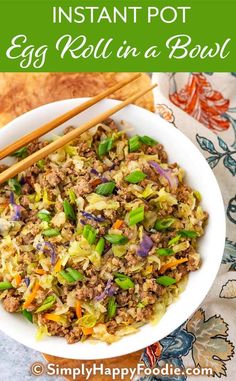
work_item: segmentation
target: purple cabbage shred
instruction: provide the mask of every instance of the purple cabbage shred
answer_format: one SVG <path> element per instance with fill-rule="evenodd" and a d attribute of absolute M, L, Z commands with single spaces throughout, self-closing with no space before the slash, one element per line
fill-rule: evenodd
<path fill-rule="evenodd" d="M 27 287 L 29 287 L 30 283 L 30 278 L 29 277 L 25 277 L 24 281 Z"/>
<path fill-rule="evenodd" d="M 87 212 L 83 211 L 81 211 L 81 213 L 85 218 L 96 221 L 97 222 L 103 222 L 105 219 L 103 217 L 99 217 Z"/>
<path fill-rule="evenodd" d="M 36 246 L 37 250 L 41 250 L 45 253 L 50 253 L 51 260 L 51 264 L 54 265 L 55 265 L 56 261 L 56 254 L 55 249 L 53 244 L 47 241 L 43 242 L 45 243 L 38 243 Z"/>
<path fill-rule="evenodd" d="M 157 162 L 153 161 L 149 161 L 148 164 L 158 172 L 160 176 L 162 176 L 166 178 L 171 188 L 176 188 L 178 185 L 178 180 L 177 176 L 173 175 L 172 171 L 169 169 L 163 169 Z"/>
<path fill-rule="evenodd" d="M 21 206 L 16 204 L 15 201 L 14 193 L 12 191 L 10 194 L 10 205 L 12 206 L 13 212 L 13 213 L 12 217 L 11 217 L 13 221 L 19 221 L 21 218 L 21 211 L 22 207 Z"/>
<path fill-rule="evenodd" d="M 137 255 L 144 258 L 145 257 L 147 257 L 149 252 L 153 246 L 153 242 L 149 236 L 144 234 L 141 242 L 137 250 Z"/>
<path fill-rule="evenodd" d="M 93 168 L 92 168 L 90 172 L 91 173 L 95 175 L 99 176 L 99 174 L 97 170 Z"/>
<path fill-rule="evenodd" d="M 95 297 L 96 302 L 97 301 L 101 301 L 107 296 L 113 296 L 115 292 L 115 288 L 112 285 L 112 280 L 108 280 L 108 281 L 103 292 L 99 295 Z"/>

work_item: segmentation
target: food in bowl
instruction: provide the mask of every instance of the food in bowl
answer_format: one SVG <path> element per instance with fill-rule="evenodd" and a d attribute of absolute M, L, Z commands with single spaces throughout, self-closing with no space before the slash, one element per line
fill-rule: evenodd
<path fill-rule="evenodd" d="M 200 267 L 200 255 L 197 250 L 198 239 L 203 235 L 208 215 L 200 206 L 201 196 L 184 181 L 184 171 L 176 163 L 170 164 L 163 146 L 148 135 L 127 137 L 125 131 L 119 130 L 113 121 L 109 120 L 95 127 L 55 153 L 40 161 L 0 188 L 0 280 L 1 300 L 6 311 L 22 313 L 26 319 L 38 325 L 38 338 L 45 334 L 65 337 L 68 343 L 93 339 L 112 343 L 124 336 L 134 332 L 145 323 L 158 320 L 164 313 L 167 306 L 172 303 L 185 286 L 188 273 Z M 18 160 L 46 145 L 49 141 L 37 141 L 13 154 Z"/>

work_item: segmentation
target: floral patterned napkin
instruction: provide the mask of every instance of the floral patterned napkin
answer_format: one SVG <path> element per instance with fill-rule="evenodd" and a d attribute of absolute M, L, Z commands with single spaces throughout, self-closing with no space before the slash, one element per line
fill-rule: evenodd
<path fill-rule="evenodd" d="M 224 200 L 227 218 L 227 232 L 224 255 L 221 267 L 215 282 L 202 305 L 187 322 L 165 338 L 149 347 L 143 352 L 142 359 L 148 367 L 161 367 L 168 363 L 178 367 L 187 367 L 212 368 L 214 377 L 198 376 L 196 380 L 203 381 L 218 377 L 232 381 L 235 379 L 236 364 L 234 354 L 236 339 L 236 183 L 235 179 L 236 173 L 236 73 L 153 73 L 153 80 L 159 85 L 155 93 L 155 101 L 156 113 L 174 125 L 190 138 L 203 154 L 214 173 L 220 186 Z M 169 381 L 194 381 L 197 377 L 174 376 L 159 377 L 147 376 L 138 378 L 139 381 L 152 381 L 156 380 Z"/>

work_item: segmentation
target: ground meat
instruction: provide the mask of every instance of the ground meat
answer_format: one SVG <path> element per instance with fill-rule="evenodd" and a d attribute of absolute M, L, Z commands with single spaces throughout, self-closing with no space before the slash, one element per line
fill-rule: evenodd
<path fill-rule="evenodd" d="M 33 222 L 31 221 L 29 221 L 28 224 L 25 225 L 25 229 L 26 229 L 30 232 L 28 233 L 23 235 L 23 233 L 21 236 L 23 244 L 27 245 L 33 242 L 33 241 L 35 237 L 40 231 L 41 229 L 39 225 L 31 223 Z"/>
<path fill-rule="evenodd" d="M 77 196 L 82 196 L 82 195 L 90 193 L 92 191 L 92 187 L 91 186 L 88 182 L 88 181 L 82 178 L 79 178 L 77 184 L 74 188 L 74 191 Z"/>
<path fill-rule="evenodd" d="M 42 290 L 38 290 L 37 293 L 36 300 L 38 305 L 42 304 L 42 303 L 45 299 L 47 296 L 47 291 Z"/>
<path fill-rule="evenodd" d="M 113 222 L 115 222 L 115 221 L 117 217 L 117 211 L 115 210 L 108 209 L 106 210 L 107 209 L 103 210 L 103 213 L 105 217 L 109 219 Z"/>
<path fill-rule="evenodd" d="M 41 321 L 44 324 L 42 325 L 46 325 L 47 329 L 49 334 L 53 336 L 58 336 L 63 337 L 69 334 L 70 331 L 68 327 L 64 327 L 64 326 L 56 322 L 52 321 L 42 318 Z"/>
<path fill-rule="evenodd" d="M 28 195 L 31 191 L 32 187 L 27 183 L 23 185 L 21 189 L 22 194 L 24 195 Z"/>
<path fill-rule="evenodd" d="M 49 173 L 46 176 L 46 180 L 50 186 L 54 187 L 58 185 L 61 181 L 61 179 L 58 173 L 57 173 L 53 171 Z"/>
<path fill-rule="evenodd" d="M 156 279 L 148 279 L 144 282 L 143 287 L 143 291 L 145 292 L 150 291 L 155 292 L 155 294 L 159 296 L 160 295 L 163 293 L 164 289 L 162 286 L 156 283 Z"/>
<path fill-rule="evenodd" d="M 190 187 L 185 184 L 180 184 L 178 188 L 177 189 L 177 197 L 178 201 L 185 203 L 187 202 L 189 198 L 189 194 L 191 191 Z"/>
<path fill-rule="evenodd" d="M 128 289 L 130 290 L 122 291 L 117 295 L 117 299 L 118 305 L 123 307 L 131 304 L 132 305 L 134 301 L 133 298 L 134 293 L 134 289 Z M 135 303 L 136 305 L 136 302 Z"/>
<path fill-rule="evenodd" d="M 151 238 L 154 243 L 157 244 L 161 241 L 162 237 L 161 233 L 157 232 L 158 233 L 151 234 Z"/>
<path fill-rule="evenodd" d="M 139 258 L 135 252 L 131 253 L 128 253 L 125 257 L 125 258 L 127 261 L 127 266 L 129 267 L 134 265 L 138 265 L 136 264 L 140 263 L 141 259 L 140 256 Z"/>
<path fill-rule="evenodd" d="M 27 150 L 28 156 L 42 148 L 48 144 L 48 142 L 46 141 L 34 141 L 28 145 Z"/>
<path fill-rule="evenodd" d="M 80 300 L 92 300 L 94 297 L 94 289 L 92 288 L 88 288 L 88 287 L 84 285 L 85 286 L 77 286 L 76 293 L 76 297 Z"/>
<path fill-rule="evenodd" d="M 26 207 L 28 207 L 30 203 L 30 201 L 28 197 L 29 196 L 24 195 L 23 197 L 22 195 L 21 202 L 21 206 Z"/>
<path fill-rule="evenodd" d="M 19 296 L 15 296 L 10 293 L 6 297 L 3 301 L 3 305 L 6 311 L 12 313 L 17 311 L 20 307 L 20 303 L 21 297 Z"/>
<path fill-rule="evenodd" d="M 128 227 L 127 226 L 124 230 L 124 235 L 130 240 L 132 240 L 135 236 L 136 235 L 135 231 L 134 231 Z"/>
<path fill-rule="evenodd" d="M 164 149 L 163 145 L 158 143 L 159 144 L 157 144 L 153 146 L 152 147 L 144 144 L 141 148 L 143 152 L 144 152 L 149 155 L 157 155 L 160 161 L 164 163 L 166 163 L 168 159 L 168 156 L 165 150 Z"/>
<path fill-rule="evenodd" d="M 34 190 L 34 185 L 36 182 L 37 175 L 39 172 L 39 168 L 38 171 L 31 171 L 33 172 L 28 175 L 28 176 L 24 178 L 25 184 L 26 185 L 28 185 L 28 189 L 30 190 L 30 193 L 33 188 Z"/>
<path fill-rule="evenodd" d="M 81 328 L 78 326 L 76 326 L 72 328 L 65 336 L 66 340 L 67 340 L 68 344 L 72 344 L 80 341 L 81 338 L 83 334 Z"/>
<path fill-rule="evenodd" d="M 30 222 L 35 223 L 37 220 L 38 222 L 37 211 L 38 210 L 30 210 L 28 213 L 28 217 L 30 221 Z"/>
<path fill-rule="evenodd" d="M 187 270 L 190 271 L 194 271 L 198 269 L 199 269 L 200 265 L 200 255 L 197 253 L 191 253 L 190 255 L 189 253 L 188 259 L 189 259 L 187 263 Z"/>
<path fill-rule="evenodd" d="M 188 272 L 189 272 L 186 264 L 185 263 L 181 264 L 177 267 L 178 268 L 168 273 L 170 274 L 167 274 L 171 277 L 175 278 L 178 281 L 184 277 L 184 276 L 188 274 Z"/>
<path fill-rule="evenodd" d="M 125 192 L 120 190 L 118 192 L 118 197 L 116 197 L 116 201 L 119 201 L 120 202 L 122 206 L 127 202 L 130 202 L 135 199 L 135 195 L 131 193 L 128 192 L 126 188 Z"/>
<path fill-rule="evenodd" d="M 149 321 L 151 318 L 153 314 L 153 306 L 151 305 L 152 306 L 147 306 L 143 308 L 137 308 L 136 317 L 136 321 L 144 322 L 145 321 Z"/>
<path fill-rule="evenodd" d="M 113 119 L 109 118 L 103 122 L 104 124 L 108 126 L 113 130 L 118 130 L 118 126 L 117 125 L 114 121 Z"/>
<path fill-rule="evenodd" d="M 61 236 L 65 239 L 69 241 L 70 241 L 73 235 L 73 230 L 72 226 L 71 228 L 66 228 L 64 227 L 61 231 Z"/>
<path fill-rule="evenodd" d="M 25 264 L 29 264 L 33 262 L 34 261 L 34 257 L 35 257 L 34 253 L 31 251 L 32 252 L 21 253 L 21 257 L 23 261 Z"/>
<path fill-rule="evenodd" d="M 28 233 L 28 234 L 22 236 L 23 243 L 26 245 L 30 244 L 34 239 L 34 237 L 32 233 Z"/>
<path fill-rule="evenodd" d="M 117 322 L 114 320 L 111 321 L 106 324 L 106 327 L 109 334 L 115 334 L 118 326 Z"/>
<path fill-rule="evenodd" d="M 68 295 L 71 290 L 71 287 L 66 285 L 62 288 L 62 292 L 60 297 L 63 302 L 66 303 L 67 303 L 67 299 Z"/>
<path fill-rule="evenodd" d="M 129 310 L 126 308 L 119 308 L 116 315 L 115 320 L 117 323 L 118 324 L 125 323 L 125 325 L 130 325 L 134 323 L 135 321 L 135 319 L 129 314 Z"/>
<path fill-rule="evenodd" d="M 147 164 L 144 164 L 143 171 L 147 176 L 147 179 L 154 181 L 158 183 L 159 183 L 159 176 L 154 169 Z"/>

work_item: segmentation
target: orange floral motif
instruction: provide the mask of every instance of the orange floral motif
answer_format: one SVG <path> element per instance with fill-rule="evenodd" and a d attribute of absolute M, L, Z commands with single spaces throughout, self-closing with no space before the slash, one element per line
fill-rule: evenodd
<path fill-rule="evenodd" d="M 223 115 L 228 111 L 229 105 L 229 100 L 223 97 L 222 93 L 213 89 L 211 85 L 202 73 L 194 73 L 190 75 L 188 83 L 179 91 L 175 90 L 170 96 L 170 100 L 177 106 L 195 118 L 200 122 L 210 129 L 216 131 L 220 131 L 227 130 L 230 126 L 230 121 Z"/>
<path fill-rule="evenodd" d="M 156 108 L 156 113 L 160 115 L 162 118 L 171 123 L 175 122 L 174 121 L 174 117 L 173 112 L 169 107 L 164 104 L 156 104 L 155 110 Z"/>
<path fill-rule="evenodd" d="M 146 348 L 147 355 L 149 359 L 151 369 L 152 368 L 156 365 L 157 358 L 158 359 L 160 356 L 162 351 L 162 347 L 160 343 L 158 342 L 157 342 L 152 345 Z"/>

